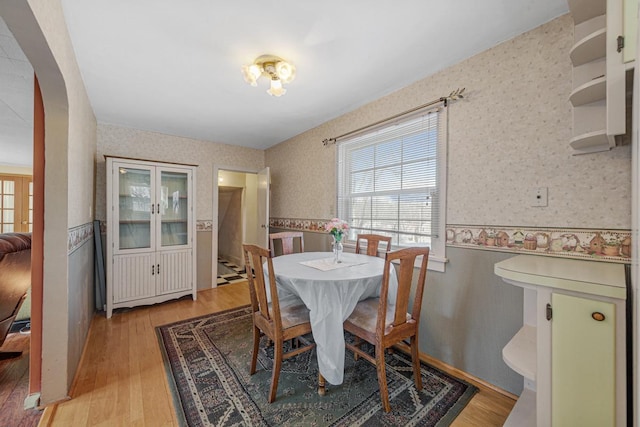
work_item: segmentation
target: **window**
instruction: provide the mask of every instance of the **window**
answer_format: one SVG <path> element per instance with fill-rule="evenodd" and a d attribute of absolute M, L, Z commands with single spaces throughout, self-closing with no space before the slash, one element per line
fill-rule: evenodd
<path fill-rule="evenodd" d="M 33 221 L 33 185 L 31 176 L 5 175 L 0 175 L 0 232 L 4 233 L 11 232 L 31 232 Z"/>
<path fill-rule="evenodd" d="M 372 233 L 392 236 L 392 246 L 398 247 L 417 246 L 429 246 L 431 250 L 429 264 L 431 269 L 443 271 L 445 241 L 444 232 L 444 212 L 446 149 L 446 130 L 443 125 L 444 107 L 391 124 L 341 142 L 338 146 L 338 216 L 350 224 L 349 240 L 354 240 L 358 233 Z"/>

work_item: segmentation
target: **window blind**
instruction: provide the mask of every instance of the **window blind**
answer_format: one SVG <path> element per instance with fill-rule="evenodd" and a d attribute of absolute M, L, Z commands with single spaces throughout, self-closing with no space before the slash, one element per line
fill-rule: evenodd
<path fill-rule="evenodd" d="M 439 202 L 438 161 L 441 134 L 441 109 L 436 109 L 354 137 L 339 143 L 338 148 L 338 196 L 337 204 L 338 216 L 350 223 L 349 239 L 353 240 L 360 233 L 372 233 L 392 236 L 393 246 L 431 246 L 431 238 L 438 238 L 439 222 Z"/>

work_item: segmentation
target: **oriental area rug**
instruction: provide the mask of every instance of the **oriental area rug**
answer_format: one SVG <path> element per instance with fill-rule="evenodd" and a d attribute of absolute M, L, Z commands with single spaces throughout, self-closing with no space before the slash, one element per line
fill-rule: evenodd
<path fill-rule="evenodd" d="M 386 413 L 382 410 L 375 366 L 364 360 L 353 361 L 353 353 L 346 351 L 344 382 L 340 385 L 327 384 L 326 396 L 317 395 L 317 363 L 315 349 L 283 361 L 275 403 L 268 404 L 267 399 L 271 378 L 273 346 L 261 345 L 256 374 L 249 375 L 252 346 L 252 324 L 249 306 L 178 322 L 156 328 L 179 421 L 182 426 L 354 426 L 358 425 L 379 426 L 449 426 L 477 391 L 476 387 L 422 363 L 423 390 L 417 391 L 413 382 L 410 358 L 399 351 L 386 355 L 388 387 L 392 412 Z"/>

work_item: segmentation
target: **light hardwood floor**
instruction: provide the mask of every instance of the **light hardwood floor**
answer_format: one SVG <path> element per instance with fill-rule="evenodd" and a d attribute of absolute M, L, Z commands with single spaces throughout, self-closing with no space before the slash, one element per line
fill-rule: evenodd
<path fill-rule="evenodd" d="M 249 294 L 246 282 L 233 284 L 199 292 L 197 302 L 187 299 L 122 311 L 118 310 L 108 321 L 102 313 L 95 316 L 91 326 L 87 343 L 71 392 L 71 400 L 52 405 L 46 408 L 39 426 L 177 426 L 172 400 L 155 331 L 156 326 L 249 304 Z M 515 403 L 514 399 L 476 383 L 480 390 L 455 421 L 453 426 L 501 426 Z M 452 370 L 451 374 L 460 376 L 459 372 Z M 447 369 L 446 364 L 438 367 Z"/>

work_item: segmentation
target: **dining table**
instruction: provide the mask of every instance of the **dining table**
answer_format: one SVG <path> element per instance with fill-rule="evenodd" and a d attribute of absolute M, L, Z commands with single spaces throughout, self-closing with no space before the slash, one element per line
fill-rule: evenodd
<path fill-rule="evenodd" d="M 344 375 L 345 351 L 345 343 L 343 323 L 353 311 L 358 302 L 368 298 L 379 296 L 381 287 L 385 262 L 383 258 L 351 253 L 343 253 L 339 262 L 335 262 L 333 252 L 303 252 L 279 256 L 272 259 L 279 299 L 291 294 L 299 296 L 309 310 L 313 338 L 315 342 L 319 373 L 319 393 L 324 395 L 324 380 L 334 385 L 342 384 Z M 389 304 L 395 307 L 395 296 L 397 292 L 397 280 L 395 269 L 391 265 L 389 277 Z"/>

